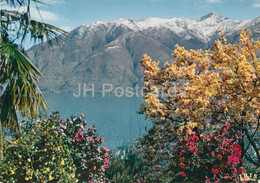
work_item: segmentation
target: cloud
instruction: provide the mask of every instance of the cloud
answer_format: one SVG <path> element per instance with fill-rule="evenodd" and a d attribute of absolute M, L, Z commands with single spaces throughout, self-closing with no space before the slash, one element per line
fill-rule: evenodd
<path fill-rule="evenodd" d="M 32 5 L 30 8 L 31 17 L 36 20 L 41 21 L 47 22 L 48 21 L 57 21 L 59 20 L 59 16 L 56 14 L 50 11 L 42 10 L 37 11 L 39 10 L 34 6 Z M 21 13 L 26 11 L 26 7 L 25 6 L 14 8 L 4 4 L 0 3 L 1 5 L 1 9 L 11 10 L 15 10 L 21 12 Z"/>
<path fill-rule="evenodd" d="M 252 7 L 259 8 L 260 8 L 260 3 L 256 3 L 252 5 L 254 6 Z"/>
<path fill-rule="evenodd" d="M 222 0 L 206 0 L 208 4 L 209 3 L 222 3 Z"/>
<path fill-rule="evenodd" d="M 68 32 L 72 31 L 73 29 L 69 26 L 57 26 L 60 28 Z"/>
<path fill-rule="evenodd" d="M 57 21 L 59 20 L 59 16 L 56 14 L 52 12 L 43 10 L 39 10 L 39 12 L 36 8 L 32 8 L 31 11 L 31 17 L 37 20 L 40 20 L 40 22 L 43 18 L 43 21 Z"/>

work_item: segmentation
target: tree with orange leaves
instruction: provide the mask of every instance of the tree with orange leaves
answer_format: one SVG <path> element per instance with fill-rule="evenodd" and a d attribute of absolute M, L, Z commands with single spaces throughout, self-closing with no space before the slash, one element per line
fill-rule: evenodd
<path fill-rule="evenodd" d="M 145 54 L 141 63 L 144 69 L 144 80 L 146 88 L 144 97 L 145 101 L 141 109 L 146 115 L 147 119 L 154 119 L 154 125 L 146 137 L 148 139 L 158 140 L 149 144 L 154 145 L 165 148 L 165 144 L 170 144 L 174 138 L 175 130 L 184 126 L 188 123 L 197 125 L 197 129 L 206 131 L 206 129 L 215 128 L 226 123 L 230 123 L 230 127 L 228 132 L 230 135 L 239 134 L 239 143 L 242 148 L 242 157 L 257 166 L 260 166 L 259 131 L 259 117 L 260 111 L 259 102 L 260 89 L 259 85 L 260 81 L 260 60 L 257 56 L 257 52 L 260 47 L 260 42 L 250 39 L 250 31 L 241 30 L 239 43 L 233 44 L 228 44 L 222 32 L 221 35 L 221 41 L 217 40 L 213 46 L 208 50 L 187 50 L 177 45 L 173 55 L 175 62 L 171 64 L 167 63 L 161 68 L 158 67 L 159 62 L 152 61 L 150 57 Z"/>

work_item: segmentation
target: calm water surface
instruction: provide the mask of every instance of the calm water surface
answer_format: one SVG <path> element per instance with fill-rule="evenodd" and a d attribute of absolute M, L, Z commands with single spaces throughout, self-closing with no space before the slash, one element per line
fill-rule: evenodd
<path fill-rule="evenodd" d="M 78 98 L 69 93 L 63 94 L 48 93 L 44 95 L 49 107 L 48 115 L 49 113 L 50 115 L 52 110 L 59 111 L 63 119 L 70 118 L 71 114 L 77 116 L 84 112 L 85 118 L 89 126 L 95 124 L 97 128 L 97 133 L 105 138 L 104 145 L 111 149 L 127 143 L 141 135 L 145 132 L 145 127 L 151 126 L 151 122 L 147 122 L 144 115 L 137 114 L 137 112 L 143 100 L 141 97 L 127 97 L 125 96 L 121 97 L 117 97 L 114 95 L 109 95 L 104 97 L 103 98 L 101 94 L 97 94 L 93 97 L 90 95 L 86 97 L 82 96 Z"/>

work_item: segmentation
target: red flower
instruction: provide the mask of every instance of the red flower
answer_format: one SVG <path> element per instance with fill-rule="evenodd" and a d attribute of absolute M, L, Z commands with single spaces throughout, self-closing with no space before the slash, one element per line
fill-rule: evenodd
<path fill-rule="evenodd" d="M 211 155 L 214 156 L 214 152 L 212 150 Z"/>
<path fill-rule="evenodd" d="M 223 136 L 226 134 L 226 130 L 225 129 L 222 133 L 222 137 Z"/>
<path fill-rule="evenodd" d="M 185 168 L 185 164 L 181 163 L 180 166 L 181 168 Z"/>
<path fill-rule="evenodd" d="M 210 183 L 210 179 L 206 179 L 205 183 Z"/>
<path fill-rule="evenodd" d="M 217 169 L 212 169 L 212 171 L 214 174 L 218 174 L 219 172 L 219 170 Z"/>
<path fill-rule="evenodd" d="M 222 160 L 220 159 L 222 159 L 222 155 L 220 154 L 217 155 L 218 159 Z"/>
<path fill-rule="evenodd" d="M 230 123 L 228 121 L 226 124 L 227 130 L 230 126 Z"/>
<path fill-rule="evenodd" d="M 183 172 L 181 172 L 180 174 L 184 179 L 186 176 L 187 175 Z"/>

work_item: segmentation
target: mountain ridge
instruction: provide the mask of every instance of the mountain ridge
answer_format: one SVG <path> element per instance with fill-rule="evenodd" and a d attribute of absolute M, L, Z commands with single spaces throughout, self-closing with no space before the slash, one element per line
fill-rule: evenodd
<path fill-rule="evenodd" d="M 132 87 L 136 85 L 142 86 L 142 69 L 139 62 L 142 58 L 143 53 L 147 53 L 154 60 L 159 60 L 163 63 L 167 61 L 173 62 L 171 55 L 175 45 L 178 44 L 188 49 L 207 49 L 217 39 L 219 39 L 218 32 L 221 28 L 226 35 L 229 42 L 236 42 L 238 39 L 239 30 L 244 27 L 250 29 L 254 38 L 259 39 L 260 35 L 260 17 L 253 20 L 245 20 L 241 21 L 230 19 L 216 13 L 212 12 L 197 19 L 183 18 L 178 18 L 164 19 L 153 17 L 146 19 L 132 20 L 124 18 L 109 22 L 96 22 L 90 25 L 82 25 L 71 31 L 65 39 L 58 44 L 54 44 L 50 50 L 45 43 L 35 46 L 28 50 L 28 54 L 35 64 L 44 75 L 46 79 L 40 79 L 40 86 L 43 91 L 72 92 L 77 90 L 77 85 L 81 83 L 94 83 L 97 91 L 101 91 L 103 83 L 110 83 L 115 87 L 121 86 L 124 87 Z"/>

